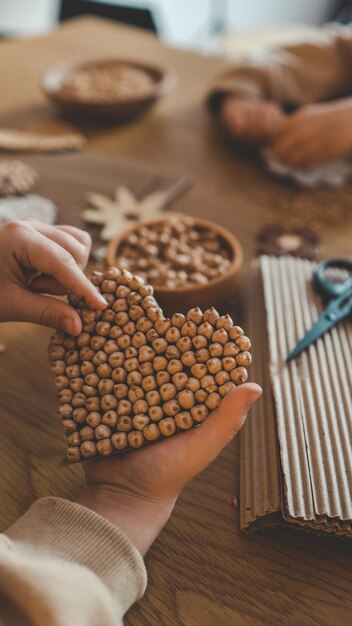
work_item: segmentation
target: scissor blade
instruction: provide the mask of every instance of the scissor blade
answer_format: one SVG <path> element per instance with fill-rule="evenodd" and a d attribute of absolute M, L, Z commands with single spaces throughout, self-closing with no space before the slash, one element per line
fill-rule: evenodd
<path fill-rule="evenodd" d="M 336 319 L 330 319 L 326 316 L 326 310 L 318 319 L 312 327 L 304 336 L 298 343 L 292 352 L 287 356 L 286 363 L 292 360 L 295 358 L 305 350 L 318 339 L 331 329 L 332 327 L 336 325 Z"/>

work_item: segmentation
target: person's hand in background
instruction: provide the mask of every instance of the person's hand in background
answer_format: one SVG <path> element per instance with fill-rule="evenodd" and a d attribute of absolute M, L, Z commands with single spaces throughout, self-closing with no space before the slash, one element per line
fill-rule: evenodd
<path fill-rule="evenodd" d="M 290 116 L 282 123 L 269 149 L 274 156 L 284 163 L 292 167 L 307 169 L 313 169 L 348 155 L 352 150 L 352 98 L 329 103 L 306 105 Z"/>
<path fill-rule="evenodd" d="M 220 110 L 220 118 L 231 136 L 237 140 L 250 142 L 256 144 L 264 144 L 270 142 L 278 131 L 282 123 L 287 117 L 280 105 L 274 102 L 266 100 L 245 99 L 234 95 L 223 99 Z"/>
<path fill-rule="evenodd" d="M 191 479 L 207 467 L 240 430 L 250 407 L 261 395 L 260 386 L 248 382 L 234 390 L 223 399 L 219 407 L 199 427 L 138 450 L 103 459 L 93 459 L 86 462 L 85 467 L 88 485 L 78 498 L 79 503 L 95 511 L 111 521 L 124 531 L 143 556 L 168 520 L 180 491 Z"/>
<path fill-rule="evenodd" d="M 44 294 L 61 295 L 71 292 L 80 297 L 84 297 L 88 306 L 102 310 L 108 305 L 82 271 L 88 260 L 91 244 L 91 240 L 89 234 L 71 226 L 51 226 L 34 219 L 11 222 L 0 229 L 0 264 L 1 268 L 0 281 L 0 321 L 25 321 L 44 325 L 76 335 L 81 331 L 82 324 L 78 313 L 68 304 L 56 298 Z"/>

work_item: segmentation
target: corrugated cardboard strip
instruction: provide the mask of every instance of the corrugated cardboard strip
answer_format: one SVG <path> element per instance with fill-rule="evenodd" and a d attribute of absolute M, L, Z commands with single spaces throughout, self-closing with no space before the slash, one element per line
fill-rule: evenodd
<path fill-rule="evenodd" d="M 261 401 L 256 404 L 241 434 L 241 456 L 240 460 L 241 492 L 240 505 L 241 528 L 248 533 L 273 525 L 289 525 L 344 536 L 352 536 L 352 320 L 344 320 L 295 360 L 286 365 L 285 358 L 323 310 L 323 303 L 313 287 L 312 278 L 314 263 L 287 257 L 277 258 L 264 256 L 251 267 L 246 285 L 246 330 L 252 341 L 254 362 L 251 370 L 252 378 L 263 386 L 265 392 Z"/>

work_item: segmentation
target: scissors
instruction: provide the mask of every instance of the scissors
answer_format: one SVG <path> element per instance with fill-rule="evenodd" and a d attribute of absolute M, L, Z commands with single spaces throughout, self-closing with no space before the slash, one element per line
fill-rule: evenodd
<path fill-rule="evenodd" d="M 314 271 L 313 280 L 316 290 L 329 302 L 324 311 L 312 327 L 298 343 L 294 349 L 286 359 L 287 363 L 295 358 L 342 320 L 352 314 L 352 260 L 342 259 L 330 259 L 320 263 Z M 338 276 L 343 278 L 342 282 L 337 282 L 333 279 Z"/>

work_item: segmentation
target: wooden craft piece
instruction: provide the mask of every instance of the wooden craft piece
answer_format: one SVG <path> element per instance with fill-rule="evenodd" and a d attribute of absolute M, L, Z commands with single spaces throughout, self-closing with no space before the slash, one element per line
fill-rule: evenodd
<path fill-rule="evenodd" d="M 166 191 L 156 191 L 139 200 L 127 187 L 121 186 L 116 189 L 112 199 L 102 194 L 91 192 L 86 195 L 86 199 L 91 208 L 81 211 L 81 217 L 85 222 L 101 226 L 100 238 L 104 241 L 110 241 L 125 229 L 131 225 L 131 221 L 136 221 L 156 216 L 162 212 L 168 201 L 168 195 Z"/>

